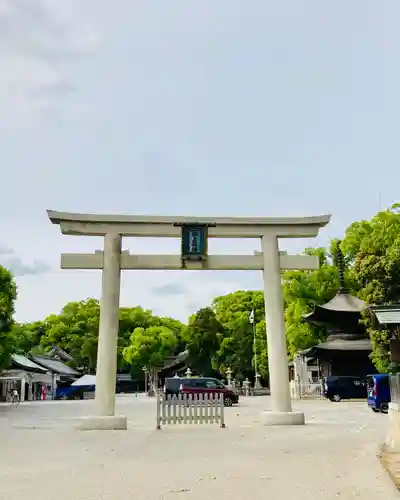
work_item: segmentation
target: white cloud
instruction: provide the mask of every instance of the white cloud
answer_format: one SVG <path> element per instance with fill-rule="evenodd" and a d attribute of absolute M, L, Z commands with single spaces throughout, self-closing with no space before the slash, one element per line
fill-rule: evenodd
<path fill-rule="evenodd" d="M 11 271 L 15 277 L 19 277 L 29 275 L 36 275 L 48 272 L 50 270 L 50 266 L 44 262 L 40 260 L 34 260 L 31 264 L 27 263 L 19 256 L 17 256 L 15 251 L 11 248 L 4 246 L 0 247 L 0 265 Z"/>
<path fill-rule="evenodd" d="M 180 295 L 184 295 L 187 291 L 183 283 L 177 282 L 171 282 L 173 283 L 169 283 L 159 286 L 157 286 L 151 290 L 154 295 L 162 297 L 167 297 Z"/>
<path fill-rule="evenodd" d="M 10 269 L 14 276 L 19 277 L 19 276 L 36 275 L 45 273 L 50 270 L 50 266 L 44 262 L 35 260 L 30 264 L 25 263 L 18 257 L 12 257 L 5 260 L 2 265 L 7 268 Z"/>
<path fill-rule="evenodd" d="M 57 3 L 43 0 L 2 0 L 0 7 L 0 104 L 3 114 L 5 109 L 13 110 L 16 124 L 28 112 L 61 105 L 63 100 L 70 96 L 76 88 L 71 68 L 78 60 L 96 47 L 96 38 L 90 30 L 83 31 L 79 24 L 70 25 L 65 16 L 57 16 Z"/>
<path fill-rule="evenodd" d="M 6 246 L 2 246 L 4 245 L 0 246 L 0 255 L 12 255 L 16 252 L 14 250 Z"/>

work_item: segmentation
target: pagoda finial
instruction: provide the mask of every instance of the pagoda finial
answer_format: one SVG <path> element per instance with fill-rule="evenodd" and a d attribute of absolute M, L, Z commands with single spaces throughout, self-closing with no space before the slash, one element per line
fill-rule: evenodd
<path fill-rule="evenodd" d="M 345 283 L 345 265 L 344 258 L 340 245 L 341 242 L 339 241 L 337 246 L 336 261 L 336 266 L 338 267 L 339 273 L 339 285 L 340 283 L 339 293 L 340 293 L 344 294 L 349 292 L 346 288 Z"/>

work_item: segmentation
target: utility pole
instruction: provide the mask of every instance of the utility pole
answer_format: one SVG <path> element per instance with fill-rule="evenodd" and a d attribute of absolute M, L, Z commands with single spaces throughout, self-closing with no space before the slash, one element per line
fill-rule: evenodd
<path fill-rule="evenodd" d="M 255 381 L 254 387 L 255 389 L 259 389 L 261 387 L 260 382 L 260 377 L 258 371 L 257 347 L 256 342 L 256 327 L 254 313 L 254 308 L 249 315 L 249 320 L 252 325 L 253 333 L 253 345 L 254 359 Z"/>

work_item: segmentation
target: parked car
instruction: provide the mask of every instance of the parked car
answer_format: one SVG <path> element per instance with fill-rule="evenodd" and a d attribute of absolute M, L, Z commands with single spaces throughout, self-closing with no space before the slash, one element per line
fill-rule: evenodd
<path fill-rule="evenodd" d="M 238 393 L 226 386 L 220 381 L 218 379 L 206 377 L 180 378 L 175 377 L 171 378 L 165 378 L 164 390 L 165 396 L 182 394 L 195 395 L 201 394 L 214 395 L 223 395 L 224 403 L 225 406 L 231 406 L 239 402 L 239 397 Z"/>
<path fill-rule="evenodd" d="M 377 374 L 368 376 L 367 382 L 368 394 L 367 402 L 369 407 L 375 412 L 388 413 L 389 408 L 389 404 L 391 400 L 390 386 L 390 382 L 389 375 L 385 374 Z"/>
<path fill-rule="evenodd" d="M 363 377 L 347 376 L 329 376 L 324 378 L 324 396 L 334 402 L 338 402 L 344 399 L 367 399 L 367 386 L 366 381 Z"/>

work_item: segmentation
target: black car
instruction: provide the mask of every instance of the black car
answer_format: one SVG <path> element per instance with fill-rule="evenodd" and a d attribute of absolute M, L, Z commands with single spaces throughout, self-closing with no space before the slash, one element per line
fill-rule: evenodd
<path fill-rule="evenodd" d="M 324 396 L 334 402 L 338 402 L 344 399 L 367 399 L 367 385 L 366 381 L 363 377 L 349 376 L 329 376 L 324 378 Z"/>
<path fill-rule="evenodd" d="M 225 406 L 230 406 L 239 402 L 239 395 L 233 390 L 226 386 L 220 381 L 217 379 L 209 377 L 180 378 L 174 377 L 165 379 L 164 392 L 166 396 L 182 394 L 189 394 L 193 395 L 200 394 L 209 394 L 218 395 L 222 394 L 223 396 Z"/>

